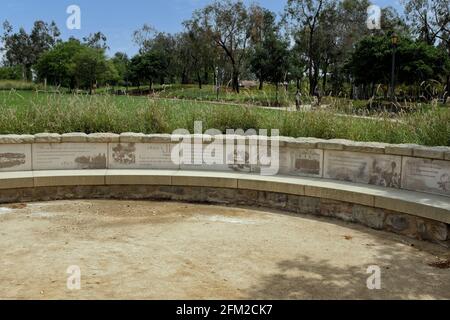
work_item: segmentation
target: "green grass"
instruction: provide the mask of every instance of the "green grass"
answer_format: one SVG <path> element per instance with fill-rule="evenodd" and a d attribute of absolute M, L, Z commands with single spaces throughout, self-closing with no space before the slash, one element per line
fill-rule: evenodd
<path fill-rule="evenodd" d="M 31 91 L 35 90 L 38 90 L 43 88 L 43 86 L 36 84 L 32 82 L 29 82 L 17 80 L 0 80 L 0 90 L 8 90 L 6 91 L 13 90 L 20 90 L 18 91 L 27 90 Z"/>
<path fill-rule="evenodd" d="M 162 90 L 157 92 L 156 96 L 163 98 L 173 98 L 193 100 L 212 101 L 218 101 L 230 103 L 249 104 L 263 106 L 287 106 L 295 104 L 295 91 L 291 90 L 287 92 L 283 87 L 279 87 L 278 102 L 276 98 L 276 89 L 274 86 L 266 84 L 263 90 L 259 90 L 258 88 L 241 88 L 239 95 L 228 88 L 220 88 L 218 100 L 217 95 L 214 85 L 204 85 L 201 90 L 197 85 L 179 85 L 165 86 Z"/>
<path fill-rule="evenodd" d="M 188 101 L 153 100 L 146 97 L 139 97 L 96 95 L 92 96 L 84 95 L 52 94 L 23 91 L 0 91 L 0 134 L 32 134 L 42 132 L 55 132 L 59 133 L 74 132 L 116 132 L 171 133 L 176 129 L 185 128 L 193 132 L 194 121 L 203 121 L 203 129 L 217 128 L 223 132 L 227 129 L 279 129 L 281 135 L 296 137 L 337 138 L 361 141 L 374 141 L 392 143 L 416 143 L 424 145 L 441 145 L 450 146 L 450 109 L 446 108 L 425 109 L 409 114 L 401 114 L 394 120 L 386 115 L 370 119 L 338 115 L 329 109 L 311 112 L 292 112 L 235 106 L 219 105 Z"/>

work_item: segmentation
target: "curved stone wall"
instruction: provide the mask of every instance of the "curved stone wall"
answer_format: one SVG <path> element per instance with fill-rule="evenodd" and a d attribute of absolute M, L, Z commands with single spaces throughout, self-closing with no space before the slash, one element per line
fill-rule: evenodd
<path fill-rule="evenodd" d="M 349 202 L 316 197 L 258 190 L 225 188 L 215 187 L 155 185 L 121 185 L 44 186 L 31 188 L 21 188 L 0 190 L 0 203 L 88 199 L 141 200 L 172 201 L 202 203 L 222 205 L 260 207 L 280 210 L 295 214 L 304 214 L 338 219 L 347 222 L 356 223 L 377 230 L 382 230 L 394 233 L 414 239 L 430 241 L 448 248 L 450 244 L 450 225 L 439 221 L 400 212 Z"/>
<path fill-rule="evenodd" d="M 345 140 L 325 140 L 310 138 L 290 138 L 280 137 L 278 141 L 254 136 L 220 136 L 194 135 L 190 136 L 148 135 L 134 133 L 112 134 L 106 133 L 86 134 L 82 133 L 58 134 L 43 133 L 34 135 L 0 135 L 0 172 L 32 171 L 47 170 L 120 169 L 177 169 L 251 173 L 260 173 L 264 166 L 258 157 L 256 163 L 249 161 L 249 151 L 252 146 L 267 143 L 270 150 L 270 145 L 276 143 L 279 148 L 279 175 L 319 178 L 344 181 L 435 194 L 450 197 L 450 147 L 425 147 L 417 145 L 394 145 L 379 143 L 364 143 Z M 171 155 L 181 138 L 204 142 L 200 148 L 193 149 L 192 157 L 202 152 L 214 142 L 226 144 L 231 141 L 232 148 L 224 148 L 223 160 L 235 159 L 235 163 L 211 163 L 205 160 L 189 164 L 172 161 Z M 245 140 L 245 150 L 239 149 L 234 142 Z M 244 154 L 239 158 L 246 161 L 238 161 L 238 154 Z"/>

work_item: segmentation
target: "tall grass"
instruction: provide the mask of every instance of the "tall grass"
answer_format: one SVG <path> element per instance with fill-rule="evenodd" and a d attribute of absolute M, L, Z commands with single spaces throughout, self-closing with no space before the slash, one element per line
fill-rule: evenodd
<path fill-rule="evenodd" d="M 0 90 L 28 90 L 30 91 L 35 90 L 39 90 L 43 89 L 43 85 L 33 83 L 33 82 L 22 81 L 18 80 L 0 80 Z"/>
<path fill-rule="evenodd" d="M 394 119 L 390 116 L 384 115 L 372 118 L 365 118 L 339 115 L 331 110 L 318 110 L 310 112 L 293 112 L 234 106 L 216 105 L 186 101 L 153 100 L 145 97 L 110 96 L 106 95 L 93 96 L 81 95 L 47 94 L 35 92 L 11 92 L 0 92 L 0 134 L 32 134 L 42 132 L 55 132 L 59 133 L 74 132 L 115 132 L 172 133 L 175 129 L 184 128 L 193 131 L 194 121 L 203 121 L 203 129 L 215 128 L 223 132 L 227 129 L 279 129 L 281 135 L 296 137 L 337 138 L 361 141 L 374 141 L 392 143 L 414 143 L 433 146 L 438 145 L 450 146 L 450 110 L 446 108 L 433 108 L 406 114 L 401 114 Z"/>

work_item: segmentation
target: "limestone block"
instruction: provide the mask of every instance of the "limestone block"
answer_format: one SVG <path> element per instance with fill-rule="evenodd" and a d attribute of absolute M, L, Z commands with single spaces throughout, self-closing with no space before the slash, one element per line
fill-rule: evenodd
<path fill-rule="evenodd" d="M 260 145 L 257 152 L 257 164 L 255 167 L 253 164 L 251 171 L 255 173 L 263 174 L 267 176 L 273 176 L 278 174 L 282 174 L 287 175 L 291 172 L 291 161 L 290 148 L 285 147 L 275 148 L 272 150 L 271 146 L 262 149 Z M 252 156 L 250 153 L 250 159 Z"/>
<path fill-rule="evenodd" d="M 32 188 L 34 185 L 32 172 L 28 172 L 4 172 L 0 173 L 0 189 L 4 190 L 9 189 L 28 188 Z"/>
<path fill-rule="evenodd" d="M 403 156 L 413 156 L 413 150 L 419 146 L 415 144 L 397 144 L 395 145 L 387 145 L 385 148 L 385 153 L 387 154 Z"/>
<path fill-rule="evenodd" d="M 371 142 L 349 142 L 344 145 L 344 149 L 345 151 L 358 152 L 368 153 L 383 154 L 385 153 L 385 148 L 387 144 L 383 143 Z"/>
<path fill-rule="evenodd" d="M 318 185 L 312 186 L 314 185 L 305 185 L 305 195 L 315 197 L 335 200 L 342 201 L 364 205 L 369 206 L 373 206 L 374 202 L 374 196 L 363 192 L 358 192 L 357 187 L 353 190 L 345 189 L 338 189 L 326 187 L 321 187 L 319 183 Z"/>
<path fill-rule="evenodd" d="M 119 139 L 120 143 L 142 143 L 145 136 L 145 134 L 141 133 L 134 133 L 128 132 L 130 133 L 124 133 L 120 134 L 120 138 Z"/>
<path fill-rule="evenodd" d="M 402 182 L 402 189 L 425 192 L 450 196 L 450 161 L 437 160 L 418 158 L 403 157 Z"/>
<path fill-rule="evenodd" d="M 155 172 L 148 170 L 131 170 L 123 169 L 121 170 L 108 170 L 106 174 L 106 185 L 150 185 L 169 186 L 171 185 L 172 177 L 177 171 L 167 171 L 159 170 Z"/>
<path fill-rule="evenodd" d="M 445 160 L 450 160 L 450 151 L 446 151 L 444 155 Z"/>
<path fill-rule="evenodd" d="M 296 148 L 307 149 L 316 149 L 318 148 L 318 144 L 321 143 L 326 142 L 326 140 L 314 138 L 297 138 L 293 143 L 293 144 Z"/>
<path fill-rule="evenodd" d="M 318 147 L 319 149 L 332 150 L 344 150 L 344 146 L 352 142 L 353 141 L 341 139 L 332 139 L 330 140 L 326 140 L 318 143 Z"/>
<path fill-rule="evenodd" d="M 172 143 L 172 136 L 169 134 L 150 134 L 148 135 L 144 135 L 142 142 L 147 143 Z"/>
<path fill-rule="evenodd" d="M 107 143 L 101 143 L 41 143 L 33 145 L 33 170 L 65 170 L 88 169 L 107 169 Z"/>
<path fill-rule="evenodd" d="M 207 144 L 203 143 L 203 144 L 196 143 L 183 145 L 180 154 L 181 155 L 180 168 L 183 170 L 230 171 L 231 172 L 250 172 L 252 167 L 250 161 L 248 149 L 244 142 L 239 148 L 235 144 L 226 146 L 221 139 L 215 140 Z"/>
<path fill-rule="evenodd" d="M 293 195 L 305 195 L 305 187 L 293 179 L 282 177 L 272 177 L 268 180 L 266 177 L 256 176 L 248 176 L 242 175 L 238 180 L 238 188 L 246 190 L 255 190 L 269 192 L 290 194 Z"/>
<path fill-rule="evenodd" d="M 34 143 L 34 139 L 35 139 L 34 135 L 15 135 L 11 134 L 13 135 L 0 135 L 0 144 L 29 144 Z"/>
<path fill-rule="evenodd" d="M 397 212 L 404 213 L 441 222 L 450 224 L 450 201 L 448 201 L 446 197 L 414 192 L 410 192 L 402 190 L 394 191 L 387 192 L 383 195 L 375 195 L 375 207 Z"/>
<path fill-rule="evenodd" d="M 120 139 L 120 135 L 112 133 L 93 133 L 88 135 L 88 142 L 97 143 L 118 143 Z"/>
<path fill-rule="evenodd" d="M 310 149 L 290 148 L 287 149 L 289 162 L 287 166 L 283 166 L 280 173 L 290 175 L 300 176 L 319 177 L 323 177 L 323 161 L 324 151 L 321 149 Z"/>
<path fill-rule="evenodd" d="M 61 141 L 61 135 L 56 133 L 40 133 L 35 135 L 35 139 L 34 142 L 37 143 L 60 143 Z"/>
<path fill-rule="evenodd" d="M 444 158 L 444 154 L 449 151 L 449 148 L 445 147 L 427 147 L 419 146 L 415 148 L 414 147 L 413 153 L 414 157 L 443 160 Z"/>
<path fill-rule="evenodd" d="M 106 170 L 65 170 L 57 171 L 53 170 L 51 171 L 37 171 L 33 172 L 34 182 L 35 187 L 67 186 L 105 185 L 105 180 Z"/>
<path fill-rule="evenodd" d="M 330 179 L 375 185 L 384 187 L 397 188 L 401 188 L 401 157 L 389 155 L 381 155 L 368 153 L 346 152 L 325 150 L 324 177 Z"/>
<path fill-rule="evenodd" d="M 108 168 L 113 169 L 179 169 L 179 164 L 178 159 L 172 159 L 172 153 L 174 146 L 173 144 L 163 143 L 108 143 L 109 153 Z"/>
<path fill-rule="evenodd" d="M 83 133 L 65 133 L 67 134 L 62 134 L 61 139 L 62 142 L 71 143 L 82 143 L 87 142 L 87 134 Z"/>
<path fill-rule="evenodd" d="M 13 171 L 26 171 L 31 170 L 32 167 L 31 144 L 0 144 L 0 172 Z"/>
<path fill-rule="evenodd" d="M 228 173 L 215 173 L 213 177 L 208 172 L 194 171 L 180 171 L 172 177 L 172 185 L 177 186 L 192 186 L 207 187 L 224 188 L 237 189 L 238 185 L 237 175 Z"/>

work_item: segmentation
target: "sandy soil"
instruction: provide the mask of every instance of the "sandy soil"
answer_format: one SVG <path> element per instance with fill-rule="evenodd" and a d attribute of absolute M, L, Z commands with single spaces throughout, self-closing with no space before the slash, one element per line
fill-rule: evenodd
<path fill-rule="evenodd" d="M 111 201 L 61 201 L 0 207 L 0 298 L 27 299 L 219 299 L 397 299 L 402 298 L 437 299 L 450 298 L 450 269 L 441 269 L 430 265 L 450 258 L 449 251 L 438 246 L 333 220 L 283 214 L 279 212 L 176 203 Z M 367 267 L 377 264 L 381 269 L 382 290 L 367 290 Z M 67 267 L 77 265 L 81 270 L 81 290 L 67 290 Z"/>

